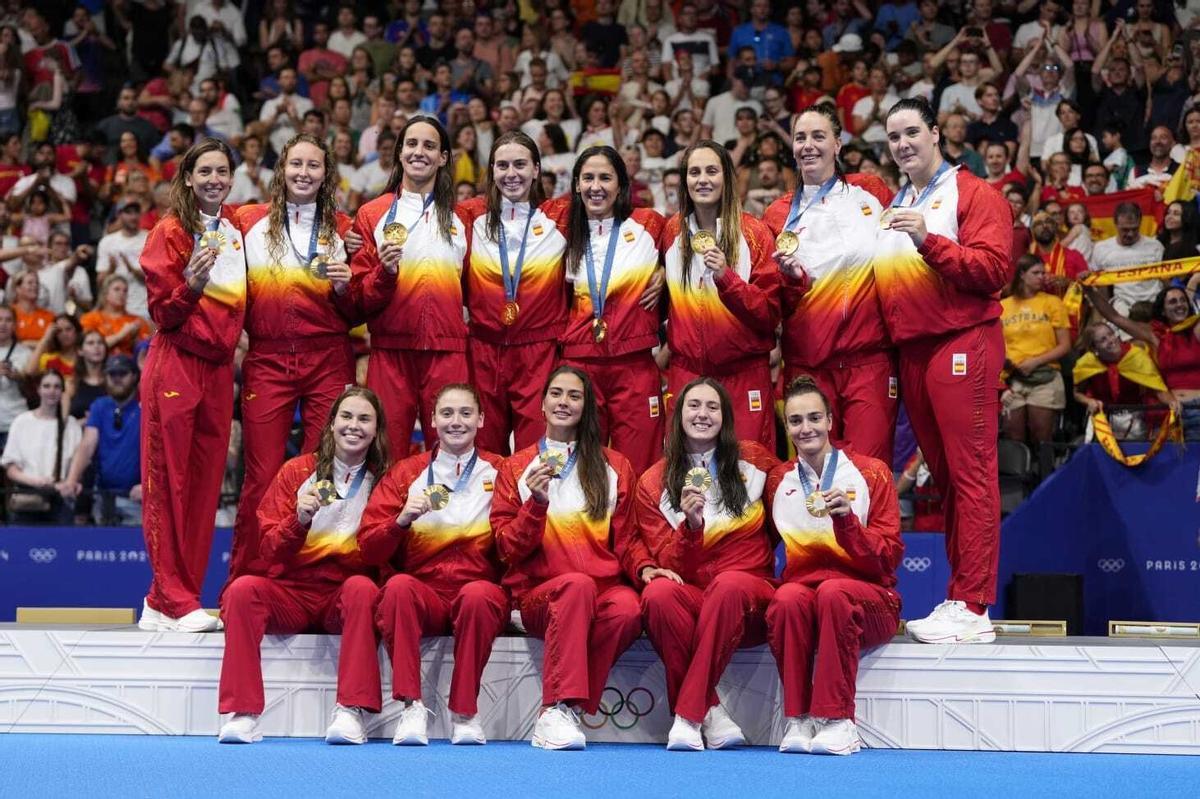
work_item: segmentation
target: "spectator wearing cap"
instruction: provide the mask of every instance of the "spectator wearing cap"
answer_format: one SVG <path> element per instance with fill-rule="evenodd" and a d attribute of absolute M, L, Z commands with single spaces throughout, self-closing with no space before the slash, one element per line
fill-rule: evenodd
<path fill-rule="evenodd" d="M 753 70 L 739 66 L 732 76 L 730 90 L 714 96 L 706 103 L 701 123 L 701 138 L 724 142 L 737 138 L 736 116 L 738 109 L 747 108 L 752 110 L 756 119 L 763 111 L 761 103 L 750 96 L 750 87 L 754 79 Z"/>
<path fill-rule="evenodd" d="M 693 2 L 685 2 L 681 7 L 676 19 L 678 29 L 663 40 L 662 56 L 661 60 L 664 71 L 673 73 L 663 77 L 668 79 L 676 77 L 672 69 L 676 61 L 676 53 L 683 49 L 691 53 L 696 76 L 701 78 L 714 77 L 719 67 L 719 58 L 716 40 L 711 31 L 697 29 L 697 8 Z"/>
<path fill-rule="evenodd" d="M 61 492 L 65 499 L 76 498 L 85 488 L 99 491 L 99 501 L 94 504 L 97 524 L 106 525 L 137 526 L 141 524 L 140 432 L 141 410 L 137 394 L 139 373 L 133 358 L 128 355 L 118 354 L 109 357 L 105 368 L 107 394 L 92 403 L 84 429 L 82 440 L 73 458 Z M 82 477 L 95 457 L 96 463 L 94 486 L 82 486 Z"/>
<path fill-rule="evenodd" d="M 143 208 L 136 199 L 122 199 L 116 206 L 118 228 L 100 239 L 97 249 L 96 266 L 96 278 L 101 283 L 110 275 L 119 275 L 125 278 L 128 284 L 126 307 L 128 314 L 148 319 L 147 298 L 144 275 L 140 266 L 140 258 L 148 236 L 148 232 L 140 228 L 140 219 Z"/>
<path fill-rule="evenodd" d="M 752 0 L 750 7 L 750 20 L 734 28 L 728 50 L 731 65 L 735 56 L 743 47 L 749 47 L 754 50 L 757 62 L 767 73 L 776 73 L 785 75 L 791 71 L 795 62 L 795 54 L 790 35 L 785 27 L 770 20 L 771 7 L 769 0 Z"/>
<path fill-rule="evenodd" d="M 851 35 L 857 37 L 858 48 L 855 52 L 862 51 L 862 35 L 869 30 L 874 15 L 866 3 L 861 0 L 854 2 L 850 0 L 834 0 L 830 8 L 830 20 L 822 29 L 821 33 L 825 50 L 830 50 L 844 42 L 849 43 L 855 40 L 845 40 L 844 36 Z"/>

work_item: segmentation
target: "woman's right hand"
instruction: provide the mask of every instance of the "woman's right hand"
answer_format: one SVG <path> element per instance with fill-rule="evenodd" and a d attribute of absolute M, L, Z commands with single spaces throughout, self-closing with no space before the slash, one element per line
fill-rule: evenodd
<path fill-rule="evenodd" d="M 534 500 L 543 505 L 549 505 L 548 487 L 553 476 L 552 465 L 540 462 L 531 471 L 525 480 Z"/>
<path fill-rule="evenodd" d="M 297 500 L 297 518 L 301 525 L 306 526 L 311 524 L 313 518 L 320 507 L 320 500 L 318 492 L 315 485 L 310 485 L 304 494 L 300 495 Z"/>
<path fill-rule="evenodd" d="M 802 264 L 794 254 L 787 254 L 777 251 L 773 253 L 773 257 L 777 262 L 782 273 L 797 280 L 803 281 L 807 279 L 807 275 Z"/>
<path fill-rule="evenodd" d="M 693 530 L 701 529 L 704 524 L 705 493 L 703 489 L 690 485 L 685 485 L 682 490 L 680 504 L 688 525 Z"/>
<path fill-rule="evenodd" d="M 397 274 L 400 261 L 403 255 L 403 245 L 397 244 L 393 242 L 385 241 L 379 249 L 379 254 L 380 260 L 385 270 L 391 274 Z"/>
<path fill-rule="evenodd" d="M 207 246 L 197 247 L 185 269 L 183 274 L 188 287 L 194 292 L 201 293 L 209 281 L 211 270 L 215 264 L 217 256 L 217 250 Z"/>
<path fill-rule="evenodd" d="M 433 509 L 430 499 L 421 491 L 410 491 L 407 500 L 396 520 L 397 525 L 403 528 L 407 528 L 420 517 Z"/>
<path fill-rule="evenodd" d="M 1088 398 L 1086 404 L 1089 415 L 1094 415 L 1104 410 L 1103 402 L 1094 398 Z"/>
<path fill-rule="evenodd" d="M 668 579 L 683 586 L 684 582 L 680 575 L 672 570 L 653 566 L 646 566 L 641 570 L 640 577 L 644 584 L 648 584 L 655 579 L 660 577 Z"/>

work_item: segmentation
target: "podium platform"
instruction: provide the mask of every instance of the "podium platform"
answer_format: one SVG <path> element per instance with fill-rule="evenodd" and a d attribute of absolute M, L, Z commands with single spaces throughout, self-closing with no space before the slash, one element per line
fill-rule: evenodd
<path fill-rule="evenodd" d="M 1200 754 L 1200 643 L 1094 638 L 1008 638 L 991 645 L 929 646 L 897 639 L 864 656 L 858 679 L 858 724 L 868 747 L 996 751 Z M 40 627 L 0 624 L 0 732 L 177 735 L 214 736 L 218 728 L 217 687 L 223 647 L 222 634 L 146 633 L 131 627 Z M 261 725 L 266 736 L 321 737 L 335 700 L 337 635 L 269 636 L 262 647 L 267 704 Z M 620 660 L 610 676 L 603 713 L 585 718 L 590 741 L 662 743 L 670 726 L 662 666 L 646 639 L 641 639 Z M 519 637 L 498 638 L 484 677 L 479 705 L 490 740 L 529 739 L 541 695 L 541 641 Z M 781 734 L 780 689 L 774 662 L 766 646 L 739 651 L 718 687 L 724 702 L 754 745 L 776 744 Z M 452 640 L 435 637 L 422 646 L 425 703 L 432 711 L 430 737 L 447 737 L 450 717 L 445 704 L 452 667 Z M 391 738 L 400 708 L 389 700 L 369 725 L 370 737 Z M 391 678 L 384 659 L 384 697 Z"/>

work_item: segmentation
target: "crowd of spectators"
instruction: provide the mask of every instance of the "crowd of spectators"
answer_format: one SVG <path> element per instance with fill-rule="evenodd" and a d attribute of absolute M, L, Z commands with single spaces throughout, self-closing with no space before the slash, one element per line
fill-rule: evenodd
<path fill-rule="evenodd" d="M 547 193 L 568 192 L 575 153 L 599 142 L 617 147 L 634 177 L 633 203 L 673 215 L 680 203 L 679 155 L 691 142 L 712 137 L 731 151 L 745 208 L 757 215 L 795 184 L 789 124 L 793 112 L 826 98 L 835 104 L 843 130 L 844 172 L 877 174 L 895 191 L 900 177 L 887 152 L 883 116 L 896 99 L 921 96 L 933 102 L 948 159 L 1002 190 L 1013 208 L 1013 283 L 1003 316 L 1010 360 L 1004 397 L 1007 436 L 1034 444 L 1072 433 L 1070 408 L 1086 410 L 1098 402 L 1085 384 L 1071 389 L 1069 366 L 1090 347 L 1096 354 L 1112 343 L 1092 322 L 1103 308 L 1116 348 L 1155 347 L 1162 324 L 1177 324 L 1170 285 L 1155 281 L 1122 284 L 1073 306 L 1062 301 L 1080 274 L 1198 254 L 1195 202 L 1158 205 L 1177 169 L 1200 169 L 1188 156 L 1200 143 L 1200 5 L 1162 0 L 919 0 L 806 0 L 790 3 L 644 0 L 399 0 L 334 4 L 300 0 L 89 0 L 80 4 L 0 2 L 0 351 L 0 434 L 8 483 L 40 490 L 8 508 L 22 519 L 86 519 L 90 494 L 99 490 L 91 511 L 99 521 L 137 521 L 137 371 L 151 333 L 139 257 L 148 232 L 168 206 L 168 184 L 184 151 L 201 136 L 224 138 L 239 156 L 230 203 L 264 201 L 280 147 L 300 130 L 327 139 L 339 164 L 338 204 L 348 214 L 384 191 L 397 132 L 414 113 L 436 115 L 451 132 L 457 196 L 467 199 L 481 190 L 491 142 L 505 131 L 523 129 L 540 146 Z M 1153 200 L 1119 204 L 1113 220 L 1118 234 L 1108 240 L 1089 216 L 1088 198 L 1142 188 L 1154 190 Z M 1174 287 L 1190 317 L 1197 281 L 1184 278 Z M 1143 217 L 1163 218 L 1157 236 L 1145 235 Z M 1179 403 L 1169 390 L 1135 400 Z"/>

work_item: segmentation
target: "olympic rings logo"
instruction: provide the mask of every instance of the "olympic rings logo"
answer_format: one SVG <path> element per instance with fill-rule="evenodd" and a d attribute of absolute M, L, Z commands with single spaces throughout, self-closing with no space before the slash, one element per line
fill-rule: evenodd
<path fill-rule="evenodd" d="M 931 567 L 932 563 L 930 557 L 905 557 L 902 562 L 905 569 L 911 572 L 923 572 L 927 570 Z"/>
<path fill-rule="evenodd" d="M 1122 570 L 1126 562 L 1122 559 L 1100 559 L 1097 563 L 1098 568 L 1105 573 L 1114 574 Z"/>
<path fill-rule="evenodd" d="M 654 696 L 648 689 L 639 686 L 630 690 L 627 696 L 615 687 L 607 686 L 603 691 L 596 716 L 600 719 L 598 723 L 589 722 L 586 715 L 580 721 L 588 729 L 599 729 L 610 721 L 618 730 L 628 730 L 636 726 L 639 720 L 653 711 L 655 706 Z M 616 695 L 616 701 L 610 705 L 603 700 L 611 692 Z M 636 702 L 634 697 L 639 697 L 639 692 L 645 696 Z M 628 721 L 617 717 L 623 715 Z"/>
<path fill-rule="evenodd" d="M 57 556 L 57 550 L 53 548 L 31 548 L 28 552 L 29 558 L 34 562 L 40 564 L 48 564 L 55 560 Z"/>

